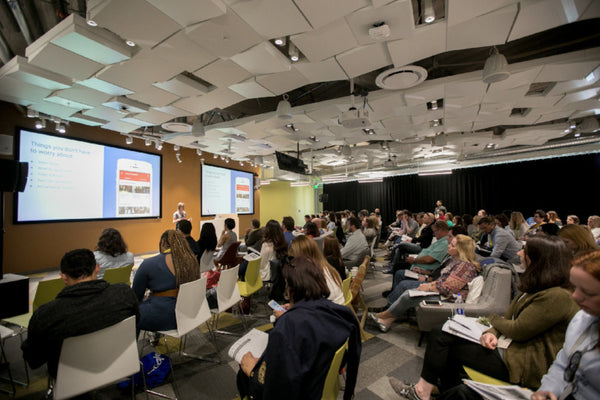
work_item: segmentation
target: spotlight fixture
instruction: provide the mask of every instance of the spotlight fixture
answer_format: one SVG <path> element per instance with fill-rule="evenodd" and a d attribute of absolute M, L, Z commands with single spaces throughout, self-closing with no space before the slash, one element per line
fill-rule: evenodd
<path fill-rule="evenodd" d="M 221 154 L 220 159 L 223 161 L 225 161 L 225 157 L 222 155 Z"/>
<path fill-rule="evenodd" d="M 278 46 L 284 46 L 286 43 L 286 39 L 285 37 L 275 38 L 274 43 Z"/>
<path fill-rule="evenodd" d="M 199 157 L 200 156 L 202 155 L 202 151 L 200 149 L 196 149 L 196 153 Z"/>
<path fill-rule="evenodd" d="M 363 129 L 362 129 L 365 134 L 370 135 L 374 135 L 375 133 L 375 131 L 373 129 L 369 128 L 365 128 Z"/>
<path fill-rule="evenodd" d="M 240 166 L 242 166 L 243 168 L 244 164 L 243 161 L 239 161 Z"/>
<path fill-rule="evenodd" d="M 179 152 L 180 148 L 180 146 L 178 145 L 174 145 L 173 148 L 174 151 Z"/>
<path fill-rule="evenodd" d="M 490 55 L 485 62 L 483 73 L 483 83 L 489 84 L 497 82 L 502 81 L 509 78 L 510 74 L 507 70 L 508 63 L 507 62 L 506 57 L 499 53 L 497 48 L 494 46 L 491 51 Z"/>
<path fill-rule="evenodd" d="M 137 46 L 136 45 L 135 42 L 134 42 L 130 40 L 126 40 L 125 42 L 128 46 L 133 47 Z"/>
<path fill-rule="evenodd" d="M 133 144 L 133 137 L 129 136 L 126 136 L 126 144 L 130 145 Z"/>
<path fill-rule="evenodd" d="M 283 100 L 279 101 L 276 112 L 276 116 L 281 119 L 291 119 L 292 117 L 291 105 L 288 100 L 289 96 L 286 94 L 283 95 Z"/>
<path fill-rule="evenodd" d="M 319 139 L 315 136 L 309 136 L 308 139 L 314 142 L 318 142 L 321 140 Z"/>
<path fill-rule="evenodd" d="M 98 25 L 97 22 L 91 19 L 89 19 L 86 21 L 89 26 L 96 27 Z"/>
<path fill-rule="evenodd" d="M 229 163 L 229 158 L 225 158 L 225 162 L 228 163 Z"/>
<path fill-rule="evenodd" d="M 575 138 L 578 138 L 582 135 L 581 134 L 580 132 L 576 132 L 574 135 Z"/>
<path fill-rule="evenodd" d="M 440 125 L 440 121 L 437 119 L 433 119 L 435 120 L 431 121 L 431 125 L 432 127 L 436 127 Z"/>
<path fill-rule="evenodd" d="M 27 110 L 27 117 L 30 118 L 37 118 L 39 117 L 39 113 L 38 111 L 28 107 Z"/>
<path fill-rule="evenodd" d="M 289 123 L 291 124 L 286 124 L 284 127 L 293 132 L 296 132 L 300 130 L 293 125 L 295 124 Z"/>
<path fill-rule="evenodd" d="M 297 62 L 299 59 L 299 52 L 295 45 L 294 44 L 290 42 L 289 44 L 288 51 L 289 56 L 291 61 L 293 62 Z"/>
<path fill-rule="evenodd" d="M 163 146 L 163 145 L 162 141 L 158 140 L 157 139 L 155 146 L 156 150 L 162 150 Z"/>
<path fill-rule="evenodd" d="M 66 129 L 65 125 L 59 122 L 57 122 L 56 125 L 56 131 L 57 131 L 62 134 L 64 134 L 66 133 Z"/>
<path fill-rule="evenodd" d="M 175 156 L 178 163 L 182 163 L 181 155 L 178 151 L 176 154 L 175 152 Z"/>
<path fill-rule="evenodd" d="M 40 119 L 36 121 L 35 126 L 36 129 L 42 129 L 46 127 L 46 120 L 44 119 Z"/>
<path fill-rule="evenodd" d="M 438 108 L 437 100 L 433 100 L 432 102 L 431 100 L 431 110 L 437 110 Z"/>
<path fill-rule="evenodd" d="M 432 0 L 423 0 L 423 19 L 425 23 L 429 24 L 435 21 L 435 15 L 432 3 Z"/>
<path fill-rule="evenodd" d="M 218 155 L 217 154 L 213 154 L 213 159 L 217 159 L 218 157 Z"/>
<path fill-rule="evenodd" d="M 572 130 L 576 129 L 576 122 L 574 121 L 570 121 L 569 124 L 569 128 Z"/>
<path fill-rule="evenodd" d="M 150 146 L 152 143 L 151 139 L 147 138 L 145 140 L 145 146 Z"/>

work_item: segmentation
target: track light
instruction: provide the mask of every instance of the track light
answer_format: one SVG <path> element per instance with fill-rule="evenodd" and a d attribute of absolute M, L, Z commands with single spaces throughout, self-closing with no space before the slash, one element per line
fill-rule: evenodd
<path fill-rule="evenodd" d="M 424 22 L 428 24 L 434 22 L 435 20 L 435 15 L 434 10 L 432 4 L 432 0 L 423 0 L 423 18 Z"/>
<path fill-rule="evenodd" d="M 508 64 L 506 59 L 503 55 L 499 53 L 497 48 L 494 46 L 491 51 L 490 55 L 485 62 L 483 73 L 483 83 L 489 84 L 497 82 L 502 81 L 510 77 L 510 72 L 507 71 Z"/>
<path fill-rule="evenodd" d="M 243 161 L 239 161 L 240 166 L 242 166 L 243 168 L 244 164 Z"/>
<path fill-rule="evenodd" d="M 213 154 L 213 159 L 217 159 L 218 157 L 218 155 L 217 154 Z"/>
<path fill-rule="evenodd" d="M 293 62 L 297 62 L 299 59 L 299 52 L 295 45 L 294 44 L 290 42 L 289 44 L 288 51 L 289 56 L 291 61 Z"/>
<path fill-rule="evenodd" d="M 282 95 L 283 99 L 278 104 L 276 112 L 276 116 L 281 119 L 291 119 L 292 117 L 291 105 L 288 100 L 290 97 L 286 94 Z"/>
<path fill-rule="evenodd" d="M 26 114 L 28 118 L 37 118 L 39 117 L 39 113 L 38 111 L 28 107 L 27 110 L 27 114 Z"/>
<path fill-rule="evenodd" d="M 202 151 L 200 149 L 196 149 L 196 153 L 199 157 L 200 156 L 202 155 Z"/>
<path fill-rule="evenodd" d="M 133 137 L 129 136 L 126 136 L 126 144 L 131 145 L 133 142 Z"/>
<path fill-rule="evenodd" d="M 173 148 L 174 151 L 179 152 L 180 148 L 180 146 L 178 145 L 174 145 Z"/>
<path fill-rule="evenodd" d="M 64 134 L 66 133 L 66 129 L 65 125 L 60 122 L 56 122 L 56 131 L 57 131 L 62 134 Z"/>
<path fill-rule="evenodd" d="M 145 140 L 145 146 L 150 146 L 152 143 L 151 139 L 147 138 Z"/>
<path fill-rule="evenodd" d="M 229 163 L 229 158 L 225 158 L 225 162 L 228 163 Z"/>
<path fill-rule="evenodd" d="M 431 100 L 431 110 L 437 110 L 438 108 L 437 100 L 433 100 L 432 102 Z"/>
<path fill-rule="evenodd" d="M 46 127 L 46 120 L 44 119 L 40 119 L 36 121 L 35 126 L 36 129 L 42 129 Z"/>
<path fill-rule="evenodd" d="M 157 139 L 155 146 L 156 150 L 162 150 L 163 146 L 163 145 L 162 141 L 158 140 Z"/>
<path fill-rule="evenodd" d="M 181 155 L 178 151 L 176 154 L 175 152 L 175 156 L 178 163 L 182 163 Z"/>

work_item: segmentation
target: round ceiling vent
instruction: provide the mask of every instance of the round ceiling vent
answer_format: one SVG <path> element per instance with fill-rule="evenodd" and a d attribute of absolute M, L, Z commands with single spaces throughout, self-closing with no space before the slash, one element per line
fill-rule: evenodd
<path fill-rule="evenodd" d="M 166 122 L 161 125 L 162 128 L 169 131 L 174 132 L 191 132 L 192 130 L 192 125 L 186 123 L 180 122 Z"/>
<path fill-rule="evenodd" d="M 379 74 L 376 78 L 375 82 L 378 87 L 385 89 L 393 90 L 406 89 L 417 85 L 424 81 L 427 77 L 427 70 L 421 67 L 413 65 L 409 65 L 401 67 L 389 69 Z"/>

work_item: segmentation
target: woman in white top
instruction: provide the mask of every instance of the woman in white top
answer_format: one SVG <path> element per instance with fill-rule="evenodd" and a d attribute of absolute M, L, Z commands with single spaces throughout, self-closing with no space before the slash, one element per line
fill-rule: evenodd
<path fill-rule="evenodd" d="M 134 257 L 132 253 L 127 251 L 127 247 L 119 231 L 113 228 L 108 228 L 103 230 L 96 246 L 94 253 L 97 262 L 100 266 L 100 271 L 98 275 L 99 279 L 103 277 L 105 270 L 109 268 L 116 268 L 134 264 Z"/>
<path fill-rule="evenodd" d="M 339 274 L 327 261 L 314 240 L 306 235 L 293 238 L 289 251 L 289 255 L 295 257 L 303 256 L 315 260 L 322 267 L 330 293 L 328 299 L 338 304 L 344 304 L 344 295 L 342 289 L 342 282 Z"/>
<path fill-rule="evenodd" d="M 528 224 L 526 222 L 522 213 L 514 210 L 511 214 L 509 225 L 511 231 L 517 240 L 521 240 L 525 235 L 529 228 Z"/>
<path fill-rule="evenodd" d="M 281 260 L 287 253 L 288 246 L 284 236 L 283 231 L 279 223 L 274 220 L 269 220 L 265 226 L 263 236 L 263 241 L 260 254 L 261 255 L 260 272 L 262 281 L 267 281 L 271 280 L 271 276 L 270 261 L 276 259 Z"/>
<path fill-rule="evenodd" d="M 600 239 L 600 216 L 594 215 L 593 215 L 588 218 L 588 227 L 589 227 L 591 231 L 595 241 L 599 241 Z"/>

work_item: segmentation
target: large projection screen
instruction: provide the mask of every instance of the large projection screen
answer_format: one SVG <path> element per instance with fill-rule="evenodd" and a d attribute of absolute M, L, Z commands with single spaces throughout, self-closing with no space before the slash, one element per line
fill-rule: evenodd
<path fill-rule="evenodd" d="M 202 204 L 201 209 L 202 216 L 222 214 L 254 214 L 254 177 L 252 173 L 248 172 L 206 165 L 202 165 L 201 188 L 202 192 L 201 197 Z"/>
<path fill-rule="evenodd" d="M 16 204 L 14 218 L 15 223 L 49 222 L 141 218 L 161 218 L 161 156 L 62 136 L 19 129 L 17 144 L 19 161 L 29 163 L 29 174 L 25 191 L 16 195 Z"/>

